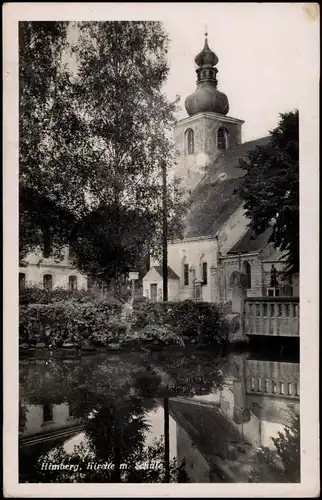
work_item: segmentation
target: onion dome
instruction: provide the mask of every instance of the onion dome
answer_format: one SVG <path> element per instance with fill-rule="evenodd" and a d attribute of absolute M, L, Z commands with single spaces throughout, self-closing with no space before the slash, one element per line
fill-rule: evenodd
<path fill-rule="evenodd" d="M 197 76 L 197 88 L 195 92 L 186 98 L 185 103 L 186 110 L 189 116 L 191 116 L 203 112 L 212 112 L 224 115 L 228 114 L 229 108 L 228 97 L 217 89 L 217 80 L 216 76 L 219 71 L 215 67 L 218 62 L 218 56 L 208 47 L 207 33 L 205 33 L 205 44 L 203 50 L 196 56 L 195 61 L 198 67 L 196 70 Z"/>
<path fill-rule="evenodd" d="M 215 66 L 218 62 L 219 61 L 217 56 L 214 52 L 210 50 L 210 49 L 208 45 L 207 35 L 205 39 L 205 44 L 203 50 L 197 55 L 195 59 L 195 63 L 200 67 L 206 65 Z"/>

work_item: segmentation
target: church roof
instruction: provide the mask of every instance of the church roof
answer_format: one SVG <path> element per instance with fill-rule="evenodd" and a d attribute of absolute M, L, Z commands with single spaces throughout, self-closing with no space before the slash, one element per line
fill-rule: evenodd
<path fill-rule="evenodd" d="M 240 179 L 229 179 L 222 181 L 217 181 L 197 186 L 192 195 L 190 208 L 188 213 L 186 227 L 186 237 L 197 237 L 214 235 L 220 228 L 234 211 L 240 206 L 241 202 L 240 196 L 233 191 L 240 185 Z"/>
<path fill-rule="evenodd" d="M 244 171 L 238 168 L 238 161 L 246 156 L 246 155 L 253 147 L 266 145 L 269 141 L 271 137 L 264 137 L 259 139 L 244 143 L 240 145 L 231 147 L 223 151 L 208 168 L 203 178 L 193 192 L 190 198 L 190 205 L 187 216 L 186 225 L 186 232 L 185 236 L 188 238 L 193 237 L 210 236 L 215 234 L 242 203 L 241 196 L 234 191 L 240 186 Z"/>
<path fill-rule="evenodd" d="M 180 280 L 180 277 L 173 271 L 171 267 L 168 266 L 168 279 L 179 280 Z M 163 276 L 163 266 L 153 266 L 153 267 L 158 273 L 162 278 Z"/>
<path fill-rule="evenodd" d="M 269 228 L 261 234 L 257 236 L 254 231 L 250 229 L 245 233 L 227 253 L 227 254 L 231 254 L 253 252 L 259 251 L 267 245 L 270 236 L 273 229 Z"/>

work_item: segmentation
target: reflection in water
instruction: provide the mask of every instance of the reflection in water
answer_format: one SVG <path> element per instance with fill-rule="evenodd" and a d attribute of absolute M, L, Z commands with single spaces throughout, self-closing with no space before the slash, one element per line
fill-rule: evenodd
<path fill-rule="evenodd" d="M 200 353 L 188 356 L 183 353 L 157 353 L 153 354 L 96 355 L 74 360 L 22 360 L 20 364 L 20 459 L 19 476 L 21 482 L 235 482 L 300 482 L 299 410 L 299 364 L 295 362 L 261 360 L 244 353 L 232 354 L 225 358 L 209 353 Z"/>

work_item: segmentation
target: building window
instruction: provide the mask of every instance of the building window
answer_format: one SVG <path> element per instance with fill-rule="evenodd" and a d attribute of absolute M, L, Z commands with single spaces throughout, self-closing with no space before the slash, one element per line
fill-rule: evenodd
<path fill-rule="evenodd" d="M 248 261 L 245 261 L 243 264 L 243 272 L 246 274 L 247 278 L 247 286 L 246 284 L 247 289 L 250 289 L 251 287 L 251 267 Z"/>
<path fill-rule="evenodd" d="M 43 286 L 45 290 L 52 290 L 53 286 L 53 282 L 52 275 L 50 274 L 45 274 L 43 277 Z"/>
<path fill-rule="evenodd" d="M 74 291 L 77 290 L 77 277 L 75 276 L 69 276 L 69 289 L 70 291 Z"/>
<path fill-rule="evenodd" d="M 185 133 L 186 151 L 188 155 L 193 154 L 194 154 L 194 133 L 192 129 L 188 129 Z"/>
<path fill-rule="evenodd" d="M 54 421 L 53 420 L 53 405 L 51 404 L 47 404 L 43 405 L 43 423 L 50 422 Z"/>
<path fill-rule="evenodd" d="M 273 288 L 267 288 L 267 296 L 269 296 L 274 297 L 274 296 L 278 297 L 279 295 L 279 289 Z"/>
<path fill-rule="evenodd" d="M 73 409 L 69 403 L 68 410 L 68 416 L 69 418 L 73 418 L 75 417 Z"/>
<path fill-rule="evenodd" d="M 197 301 L 201 301 L 202 299 L 202 293 L 201 284 L 200 282 L 196 282 L 195 284 L 194 282 L 193 293 L 194 299 Z"/>
<path fill-rule="evenodd" d="M 184 286 L 188 286 L 189 284 L 189 266 L 186 262 L 183 266 L 183 278 Z"/>
<path fill-rule="evenodd" d="M 25 287 L 26 280 L 26 276 L 25 273 L 19 273 L 19 289 L 20 291 L 24 289 Z"/>
<path fill-rule="evenodd" d="M 222 127 L 218 129 L 217 136 L 217 149 L 219 150 L 223 150 L 227 149 L 228 145 L 228 131 L 226 128 Z"/>
<path fill-rule="evenodd" d="M 202 265 L 202 279 L 203 285 L 207 285 L 207 262 L 203 262 Z"/>

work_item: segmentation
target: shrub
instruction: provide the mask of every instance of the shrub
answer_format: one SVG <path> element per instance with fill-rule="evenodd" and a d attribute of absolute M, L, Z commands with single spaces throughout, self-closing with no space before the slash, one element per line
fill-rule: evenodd
<path fill-rule="evenodd" d="M 120 318 L 115 317 L 118 313 L 118 306 L 112 305 L 105 302 L 79 302 L 70 300 L 45 304 L 30 304 L 20 306 L 20 319 L 19 324 L 21 342 L 43 342 L 58 346 L 65 342 L 79 343 L 81 341 L 87 339 L 91 340 L 95 344 L 106 345 L 110 342 L 114 341 L 116 336 L 123 332 L 125 327 Z"/>
<path fill-rule="evenodd" d="M 211 303 L 188 300 L 181 302 L 164 302 L 156 303 L 143 301 L 135 302 L 133 314 L 129 315 L 122 314 L 122 304 L 119 300 L 108 301 L 99 299 L 89 292 L 79 291 L 73 292 L 61 289 L 56 289 L 49 291 L 34 287 L 26 287 L 20 294 L 20 311 L 19 330 L 20 342 L 26 342 L 31 343 L 42 342 L 56 346 L 66 343 L 79 343 L 85 339 L 95 345 L 102 345 L 106 346 L 112 343 L 122 344 L 151 342 L 157 344 L 209 344 L 222 342 L 228 337 L 222 308 Z"/>
<path fill-rule="evenodd" d="M 46 290 L 42 288 L 35 284 L 36 285 L 30 285 L 20 290 L 19 295 L 19 301 L 20 305 L 35 304 L 49 304 L 55 302 L 60 302 L 64 300 L 74 300 L 80 302 L 84 302 L 88 301 L 95 300 L 95 295 L 89 291 L 81 290 L 72 291 L 57 287 L 52 290 Z"/>
<path fill-rule="evenodd" d="M 174 332 L 173 328 L 168 325 L 148 325 L 144 328 L 139 330 L 128 330 L 126 334 L 122 338 L 122 343 L 126 344 L 129 343 L 149 344 L 166 345 L 172 345 L 176 344 L 184 347 L 185 345 L 183 340 L 181 336 Z"/>
<path fill-rule="evenodd" d="M 135 316 L 133 326 L 136 328 L 143 328 L 149 325 L 169 325 L 177 335 L 180 335 L 186 343 L 193 343 L 198 342 L 208 344 L 214 342 L 220 342 L 227 338 L 227 330 L 221 309 L 215 304 L 204 302 L 195 302 L 190 300 L 179 302 L 170 302 L 148 303 L 134 306 Z"/>

